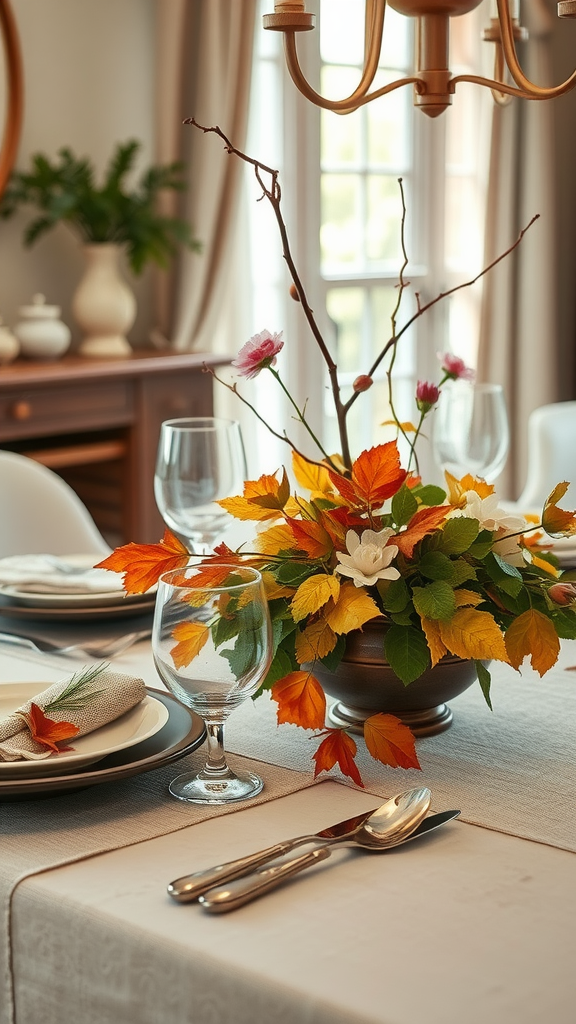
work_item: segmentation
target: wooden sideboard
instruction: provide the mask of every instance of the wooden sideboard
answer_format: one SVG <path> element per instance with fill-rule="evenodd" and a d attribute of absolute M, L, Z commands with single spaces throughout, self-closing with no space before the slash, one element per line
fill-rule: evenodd
<path fill-rule="evenodd" d="M 184 416 L 211 416 L 213 411 L 213 379 L 203 368 L 224 365 L 230 360 L 201 353 L 164 353 L 136 351 L 129 358 L 101 360 L 69 355 L 52 362 L 21 360 L 0 368 L 0 448 L 22 453 L 58 472 L 77 492 L 91 512 L 102 533 L 113 544 L 129 541 L 158 542 L 164 526 L 155 504 L 153 486 L 154 468 L 161 421 Z"/>

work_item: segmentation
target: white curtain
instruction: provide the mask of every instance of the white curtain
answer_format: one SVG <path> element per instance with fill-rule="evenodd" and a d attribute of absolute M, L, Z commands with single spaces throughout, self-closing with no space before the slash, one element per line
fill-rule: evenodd
<path fill-rule="evenodd" d="M 535 213 L 541 217 L 530 230 L 515 253 L 489 274 L 484 287 L 478 365 L 478 379 L 503 384 L 508 404 L 512 442 L 508 466 L 497 484 L 501 497 L 516 498 L 525 484 L 528 417 L 532 409 L 557 399 L 557 336 L 555 310 L 555 223 L 553 161 L 553 114 L 550 102 L 515 100 L 506 107 L 494 107 L 486 223 L 486 263 L 507 249 Z M 525 62 L 526 72 L 535 83 L 545 85 L 551 82 L 550 49 L 551 15 L 543 0 L 524 0 L 522 18 L 530 33 Z"/>

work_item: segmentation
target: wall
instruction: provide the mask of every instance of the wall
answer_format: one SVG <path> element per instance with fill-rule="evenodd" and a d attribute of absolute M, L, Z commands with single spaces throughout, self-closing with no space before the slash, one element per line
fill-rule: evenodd
<path fill-rule="evenodd" d="M 17 166 L 27 168 L 31 154 L 40 150 L 53 157 L 61 146 L 67 145 L 78 155 L 89 155 L 101 173 L 116 143 L 133 137 L 142 141 L 139 168 L 147 167 L 154 155 L 154 46 L 155 0 L 11 0 L 23 50 L 25 89 L 25 118 Z M 31 214 L 22 212 L 9 221 L 0 221 L 0 314 L 9 325 L 16 323 L 19 306 L 29 302 L 34 292 L 43 292 L 49 302 L 62 305 L 62 315 L 78 339 L 70 309 L 71 297 L 83 271 L 83 259 L 77 238 L 61 224 L 27 250 L 21 242 L 23 228 Z M 146 274 L 137 282 L 130 278 L 138 299 L 138 318 L 130 336 L 133 344 L 145 341 L 152 323 L 149 281 Z"/>

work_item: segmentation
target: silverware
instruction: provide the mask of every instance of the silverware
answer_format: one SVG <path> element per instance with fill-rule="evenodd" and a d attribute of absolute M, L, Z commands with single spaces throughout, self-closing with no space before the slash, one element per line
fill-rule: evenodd
<path fill-rule="evenodd" d="M 391 828 L 398 815 L 398 802 L 402 800 L 402 808 L 419 800 L 423 803 L 428 801 L 423 813 L 427 811 L 431 799 L 430 791 L 425 788 L 419 788 L 393 797 L 380 807 L 342 821 L 326 828 L 313 835 L 304 835 L 274 845 L 268 848 L 238 859 L 178 878 L 168 885 L 168 894 L 178 902 L 188 902 L 196 900 L 202 895 L 219 884 L 225 883 L 252 872 L 269 861 L 284 855 L 303 845 L 318 841 L 333 841 L 339 839 L 348 839 L 364 826 L 368 819 L 378 813 L 383 829 L 386 824 Z"/>
<path fill-rule="evenodd" d="M 210 890 L 198 899 L 205 911 L 215 914 L 234 910 L 263 895 L 280 885 L 288 878 L 328 858 L 331 854 L 332 846 L 326 844 L 279 865 L 274 865 L 233 881 L 227 886 Z M 395 848 L 429 833 L 460 814 L 460 810 L 451 810 L 434 814 L 426 818 L 409 834 L 400 832 L 391 837 L 384 836 L 380 842 L 359 842 L 359 834 L 337 840 L 332 845 L 358 845 L 376 852 L 382 852 Z"/>
<path fill-rule="evenodd" d="M 108 658 L 118 655 L 139 641 L 151 637 L 151 629 L 129 633 L 119 637 L 98 641 L 91 641 L 63 646 L 56 643 L 39 638 L 35 639 L 17 634 L 7 633 L 0 633 L 0 642 L 24 647 L 40 653 L 48 653 L 56 655 L 65 655 L 75 653 L 82 653 L 97 658 Z"/>

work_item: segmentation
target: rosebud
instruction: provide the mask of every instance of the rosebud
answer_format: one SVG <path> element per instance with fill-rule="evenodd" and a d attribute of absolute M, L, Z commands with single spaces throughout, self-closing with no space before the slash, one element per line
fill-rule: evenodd
<path fill-rule="evenodd" d="M 289 294 L 292 299 L 298 302 L 300 301 L 300 298 L 296 287 L 295 284 L 291 284 L 289 290 Z"/>
<path fill-rule="evenodd" d="M 370 376 L 366 375 L 360 375 L 353 381 L 353 391 L 356 393 L 367 391 L 373 384 L 373 380 Z"/>
<path fill-rule="evenodd" d="M 450 353 L 438 353 L 438 357 L 441 361 L 441 368 L 447 376 L 454 380 L 460 379 L 467 380 L 473 380 L 475 376 L 474 370 L 466 366 L 464 360 Z"/>
<path fill-rule="evenodd" d="M 548 594 L 551 600 L 556 604 L 562 606 L 566 606 L 572 604 L 576 599 L 576 586 L 572 583 L 568 582 L 564 583 L 558 582 L 548 589 Z"/>
<path fill-rule="evenodd" d="M 416 403 L 420 412 L 424 414 L 428 413 L 433 406 L 438 402 L 440 392 L 437 386 L 432 383 L 424 381 L 418 381 L 416 392 Z"/>

